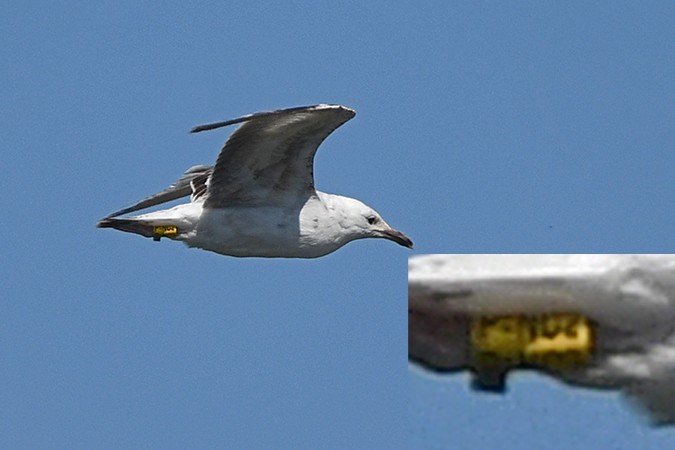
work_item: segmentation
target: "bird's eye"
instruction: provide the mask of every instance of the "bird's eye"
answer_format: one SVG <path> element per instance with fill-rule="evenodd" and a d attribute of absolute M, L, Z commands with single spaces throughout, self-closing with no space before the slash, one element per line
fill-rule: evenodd
<path fill-rule="evenodd" d="M 378 222 L 378 221 L 377 217 L 373 216 L 368 216 L 367 219 L 369 225 L 372 225 Z"/>

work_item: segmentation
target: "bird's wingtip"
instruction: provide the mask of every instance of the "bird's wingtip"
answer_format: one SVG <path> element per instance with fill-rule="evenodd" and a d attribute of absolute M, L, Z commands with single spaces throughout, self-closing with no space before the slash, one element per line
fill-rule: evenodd
<path fill-rule="evenodd" d="M 105 218 L 99 220 L 96 224 L 96 228 L 107 228 L 112 226 L 112 221 L 109 217 L 105 217 Z"/>
<path fill-rule="evenodd" d="M 316 110 L 338 110 L 343 111 L 350 114 L 351 118 L 356 115 L 356 111 L 349 107 L 343 105 L 335 104 L 319 104 L 309 108 Z"/>

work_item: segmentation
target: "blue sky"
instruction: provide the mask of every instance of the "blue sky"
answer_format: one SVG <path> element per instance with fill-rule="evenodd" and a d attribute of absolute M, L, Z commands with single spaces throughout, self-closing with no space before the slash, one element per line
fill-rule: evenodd
<path fill-rule="evenodd" d="M 506 448 L 571 448 L 664 448 L 675 443 L 673 431 L 646 429 L 614 395 L 571 390 L 531 374 L 516 377 L 511 396 L 496 400 L 469 393 L 464 376 L 429 377 L 407 363 L 406 249 L 385 241 L 358 241 L 323 259 L 303 261 L 229 258 L 93 227 L 98 218 L 164 187 L 192 164 L 213 162 L 229 130 L 189 136 L 189 127 L 261 110 L 325 102 L 355 107 L 358 115 L 326 141 L 315 162 L 319 189 L 360 198 L 415 241 L 415 253 L 671 253 L 675 204 L 672 200 L 675 130 L 675 7 L 666 2 L 509 2 L 357 2 L 325 5 L 309 2 L 225 4 L 221 2 L 107 2 L 24 2 L 4 6 L 0 21 L 0 95 L 4 106 L 2 115 L 4 243 L 2 247 L 4 300 L 0 303 L 0 446 L 16 448 L 182 448 L 186 447 L 329 448 L 470 448 L 477 443 Z"/>

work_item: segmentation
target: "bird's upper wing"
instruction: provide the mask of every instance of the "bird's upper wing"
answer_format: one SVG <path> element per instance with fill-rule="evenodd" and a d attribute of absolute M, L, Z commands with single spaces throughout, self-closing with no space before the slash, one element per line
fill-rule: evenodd
<path fill-rule="evenodd" d="M 111 214 L 107 217 L 115 217 L 147 208 L 193 194 L 198 193 L 212 172 L 213 166 L 198 165 L 190 168 L 173 184 L 167 188 L 142 200 L 135 204 Z"/>
<path fill-rule="evenodd" d="M 292 204 L 314 193 L 313 164 L 314 155 L 322 141 L 337 128 L 355 115 L 354 110 L 338 105 L 316 105 L 252 114 L 232 120 L 196 127 L 191 132 L 203 131 L 239 123 L 243 123 L 229 138 L 220 152 L 208 184 L 205 200 L 205 207 L 217 208 L 238 205 L 285 205 Z"/>

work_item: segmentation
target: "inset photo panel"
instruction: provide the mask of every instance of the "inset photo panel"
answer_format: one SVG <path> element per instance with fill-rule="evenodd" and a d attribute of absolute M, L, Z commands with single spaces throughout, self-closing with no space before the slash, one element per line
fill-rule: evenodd
<path fill-rule="evenodd" d="M 438 397 L 447 394 L 448 382 L 466 382 L 468 396 L 489 398 L 484 408 L 494 408 L 496 399 L 508 399 L 512 378 L 525 374 L 527 389 L 520 384 L 515 397 L 527 399 L 528 390 L 538 391 L 537 383 L 557 385 L 553 389 L 574 389 L 575 395 L 599 391 L 620 393 L 655 426 L 675 425 L 675 255 L 619 254 L 434 254 L 413 256 L 408 261 L 409 357 L 413 377 L 431 376 L 438 387 Z M 503 410 L 516 414 L 516 402 Z M 586 396 L 583 401 L 587 404 L 596 397 Z M 465 378 L 457 377 L 452 374 L 464 374 Z"/>

